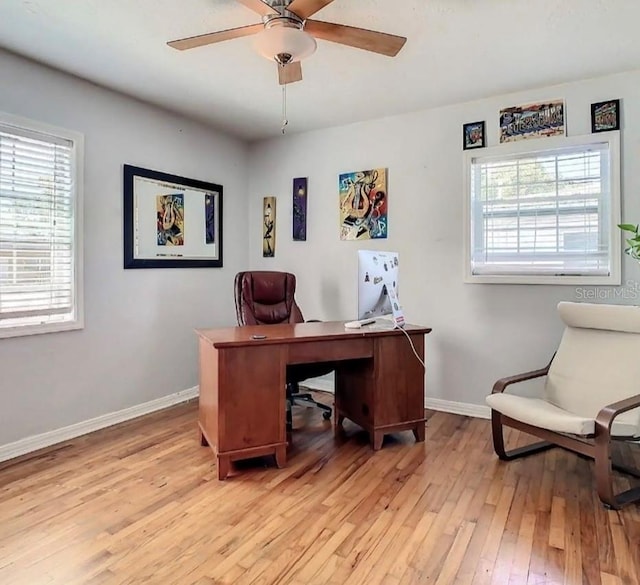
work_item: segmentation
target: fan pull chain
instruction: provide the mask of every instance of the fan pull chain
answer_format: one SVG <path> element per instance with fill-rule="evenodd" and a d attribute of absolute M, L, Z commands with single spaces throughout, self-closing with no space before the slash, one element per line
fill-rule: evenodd
<path fill-rule="evenodd" d="M 286 107 L 286 84 L 282 86 L 282 122 L 281 131 L 284 136 L 286 129 L 286 127 L 288 124 L 287 114 Z"/>

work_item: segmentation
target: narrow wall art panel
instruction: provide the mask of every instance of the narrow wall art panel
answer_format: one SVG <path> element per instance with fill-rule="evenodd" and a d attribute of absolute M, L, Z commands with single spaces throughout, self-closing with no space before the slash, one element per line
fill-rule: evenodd
<path fill-rule="evenodd" d="M 387 209 L 387 170 L 383 168 L 345 173 L 339 175 L 340 227 L 340 240 L 346 240 L 387 239 L 388 222 Z"/>
<path fill-rule="evenodd" d="M 307 205 L 308 191 L 307 178 L 293 178 L 293 241 L 306 241 L 307 213 Z"/>
<path fill-rule="evenodd" d="M 276 235 L 275 236 L 276 220 L 276 198 L 272 196 L 263 198 L 263 257 L 274 257 L 275 253 Z"/>
<path fill-rule="evenodd" d="M 209 192 L 205 196 L 205 240 L 206 244 L 215 244 L 216 238 L 216 204 L 215 199 Z"/>

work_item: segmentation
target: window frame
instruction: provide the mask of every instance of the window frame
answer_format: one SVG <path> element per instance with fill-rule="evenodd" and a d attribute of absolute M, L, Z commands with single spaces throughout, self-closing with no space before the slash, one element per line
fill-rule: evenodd
<path fill-rule="evenodd" d="M 50 323 L 32 323 L 25 317 L 26 323 L 9 326 L 0 326 L 0 339 L 22 336 L 84 329 L 83 263 L 83 206 L 84 184 L 84 135 L 78 132 L 22 117 L 0 111 L 0 125 L 14 127 L 18 130 L 25 130 L 71 141 L 72 145 L 71 167 L 73 207 L 73 218 L 72 241 L 74 278 L 73 279 L 73 305 L 72 318 L 64 321 L 54 321 Z"/>
<path fill-rule="evenodd" d="M 621 233 L 617 226 L 620 222 L 621 197 L 620 178 L 621 161 L 620 156 L 620 131 L 611 131 L 596 134 L 571 137 L 551 137 L 518 141 L 482 149 L 463 152 L 463 219 L 464 270 L 463 277 L 465 283 L 494 284 L 540 284 L 563 285 L 621 285 Z M 496 159 L 525 154 L 542 154 L 562 148 L 586 146 L 600 143 L 608 143 L 609 155 L 609 180 L 610 184 L 609 219 L 610 243 L 609 247 L 610 275 L 599 275 L 499 274 L 473 275 L 471 262 L 472 214 L 471 187 L 472 176 L 471 167 L 474 160 L 495 157 Z"/>

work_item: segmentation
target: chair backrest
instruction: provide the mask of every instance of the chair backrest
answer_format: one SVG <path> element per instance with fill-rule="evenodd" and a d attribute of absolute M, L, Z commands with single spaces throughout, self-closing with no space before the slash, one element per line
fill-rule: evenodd
<path fill-rule="evenodd" d="M 640 393 L 640 307 L 631 306 L 567 302 L 560 302 L 557 311 L 566 325 L 560 345 L 550 367 L 545 386 L 546 399 L 553 404 L 568 411 L 584 417 L 594 418 L 604 406 Z M 635 425 L 640 432 L 640 409 L 635 409 L 619 416 L 616 420 Z"/>
<path fill-rule="evenodd" d="M 304 318 L 295 300 L 296 278 L 294 274 L 286 272 L 268 271 L 249 271 L 238 273 L 235 278 L 234 290 L 237 321 L 239 326 L 263 324 L 294 323 L 303 322 Z"/>

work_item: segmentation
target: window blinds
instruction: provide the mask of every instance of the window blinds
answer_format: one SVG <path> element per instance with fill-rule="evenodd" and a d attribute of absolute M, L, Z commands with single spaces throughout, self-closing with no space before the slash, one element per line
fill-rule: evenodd
<path fill-rule="evenodd" d="M 35 322 L 70 319 L 74 310 L 74 191 L 72 182 L 73 142 L 66 139 L 0 124 L 0 321 L 30 318 Z"/>
<path fill-rule="evenodd" d="M 610 244 L 609 211 L 611 197 L 609 174 L 610 157 L 608 142 L 534 153 L 511 155 L 498 158 L 475 158 L 471 165 L 471 269 L 473 275 L 610 275 L 609 248 Z"/>

